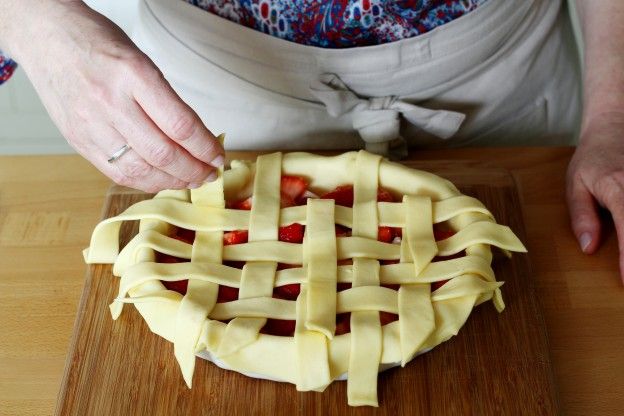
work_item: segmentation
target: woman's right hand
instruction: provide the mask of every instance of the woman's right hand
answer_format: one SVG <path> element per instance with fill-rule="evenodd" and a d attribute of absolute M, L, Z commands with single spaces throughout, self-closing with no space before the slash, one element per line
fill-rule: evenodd
<path fill-rule="evenodd" d="M 140 51 L 116 25 L 80 1 L 30 0 L 23 1 L 0 0 L 0 26 L 5 26 L 0 32 L 3 47 L 21 64 L 40 96 L 51 117 L 70 144 L 101 171 L 119 184 L 151 192 L 166 189 L 194 188 L 216 177 L 215 168 L 223 165 L 224 153 L 223 148 L 193 110 L 181 100 L 148 57 Z M 108 158 L 126 143 L 132 149 L 110 164 Z"/>

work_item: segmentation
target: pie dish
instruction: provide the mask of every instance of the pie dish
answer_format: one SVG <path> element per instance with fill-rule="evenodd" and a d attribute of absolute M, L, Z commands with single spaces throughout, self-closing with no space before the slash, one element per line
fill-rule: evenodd
<path fill-rule="evenodd" d="M 220 171 L 218 180 L 193 190 L 164 191 L 97 225 L 84 255 L 87 263 L 112 263 L 114 276 L 121 276 L 119 294 L 110 307 L 114 320 L 119 316 L 125 303 L 133 303 L 153 332 L 174 343 L 175 355 L 187 385 L 191 388 L 196 356 L 209 359 L 219 366 L 252 376 L 293 383 L 299 391 L 322 391 L 335 379 L 347 378 L 348 404 L 377 406 L 377 373 L 388 367 L 402 365 L 457 334 L 475 306 L 491 299 L 499 313 L 504 307 L 500 287 L 491 268 L 491 245 L 508 252 L 527 252 L 510 228 L 496 223 L 488 209 L 477 199 L 461 194 L 451 182 L 427 172 L 411 169 L 362 150 L 330 157 L 299 152 L 261 155 L 255 162 L 233 161 L 229 170 Z M 138 234 L 120 251 L 119 232 L 122 221 L 140 221 Z"/>

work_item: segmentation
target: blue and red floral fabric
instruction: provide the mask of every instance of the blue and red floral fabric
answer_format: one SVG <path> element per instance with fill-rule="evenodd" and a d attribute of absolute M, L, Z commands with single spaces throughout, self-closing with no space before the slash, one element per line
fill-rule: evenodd
<path fill-rule="evenodd" d="M 488 0 L 295 0 L 183 0 L 210 12 L 237 23 L 283 39 L 302 44 L 327 48 L 344 48 L 382 44 L 419 35 L 462 16 L 476 8 Z M 16 63 L 0 51 L 0 85 L 8 79 L 17 67 Z"/>
<path fill-rule="evenodd" d="M 203 9 L 240 24 L 280 38 L 302 44 L 327 48 L 342 48 L 382 44 L 419 35 L 462 16 L 476 8 L 488 0 L 298 0 L 183 0 Z"/>
<path fill-rule="evenodd" d="M 15 70 L 17 65 L 14 61 L 5 55 L 0 50 L 0 85 L 9 79 Z"/>

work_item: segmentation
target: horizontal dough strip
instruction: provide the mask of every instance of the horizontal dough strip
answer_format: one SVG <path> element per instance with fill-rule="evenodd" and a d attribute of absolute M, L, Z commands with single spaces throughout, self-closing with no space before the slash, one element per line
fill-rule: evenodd
<path fill-rule="evenodd" d="M 460 297 L 471 296 L 475 296 L 488 293 L 492 295 L 494 290 L 501 287 L 505 282 L 499 281 L 485 281 L 476 275 L 470 274 L 466 274 L 451 280 L 432 293 L 431 298 L 433 302 L 449 300 Z"/>
<path fill-rule="evenodd" d="M 200 206 L 186 202 L 167 198 L 155 198 L 134 204 L 121 214 L 103 221 L 96 226 L 92 235 L 90 246 L 84 253 L 87 263 L 113 263 L 119 251 L 118 243 L 121 221 L 146 220 L 153 219 L 167 222 L 178 227 L 199 231 L 227 231 L 247 229 L 249 222 L 249 211 Z M 482 213 L 491 218 L 489 211 L 476 199 L 462 195 L 433 203 L 434 223 L 442 222 L 461 214 L 469 212 Z M 379 202 L 378 206 L 379 224 L 383 226 L 403 227 L 405 211 L 402 203 Z M 306 225 L 306 206 L 283 208 L 280 214 L 280 225 L 288 225 L 296 222 Z M 335 206 L 335 223 L 352 228 L 352 208 Z"/>
<path fill-rule="evenodd" d="M 165 235 L 151 229 L 146 229 L 135 236 L 121 251 L 113 267 L 113 274 L 116 276 L 121 276 L 127 268 L 139 262 L 139 253 L 146 248 L 154 250 L 167 255 L 186 259 L 190 259 L 192 255 L 192 245 L 187 243 Z"/>
<path fill-rule="evenodd" d="M 268 297 L 254 297 L 216 304 L 209 314 L 209 319 L 222 320 L 227 320 L 240 317 L 269 318 L 287 320 L 296 320 L 296 302 Z M 398 291 L 388 288 L 376 286 L 362 286 L 345 290 L 337 293 L 336 304 L 336 313 L 342 313 L 362 311 L 382 311 L 398 315 Z M 438 301 L 490 292 L 501 286 L 503 282 L 486 282 L 477 276 L 468 274 L 452 280 L 431 295 L 432 301 Z M 118 298 L 114 301 L 126 303 L 179 301 L 181 297 L 178 293 L 166 290 L 133 298 Z"/>
<path fill-rule="evenodd" d="M 226 320 L 241 317 L 272 318 L 273 319 L 296 320 L 296 302 L 268 297 L 254 297 L 222 303 L 217 303 L 209 315 L 209 319 Z M 336 306 L 336 313 L 343 313 L 355 311 L 376 310 L 392 313 L 398 313 L 398 292 L 389 288 L 368 286 L 353 288 L 337 293 Z M 115 299 L 118 301 L 126 303 L 156 301 L 170 301 L 179 298 L 164 291 L 160 291 L 150 295 L 133 298 Z"/>
<path fill-rule="evenodd" d="M 485 221 L 471 224 L 454 235 L 437 243 L 440 256 L 447 256 L 455 254 L 475 244 L 488 244 L 511 251 L 526 252 L 524 246 L 508 227 Z M 231 261 L 275 261 L 290 264 L 303 264 L 303 245 L 299 244 L 276 241 L 262 241 L 227 246 L 223 246 L 223 259 Z M 381 242 L 360 237 L 337 237 L 338 260 L 343 260 L 359 257 L 376 258 L 382 260 L 395 260 L 400 259 L 400 245 Z M 190 259 L 192 245 L 183 243 L 175 239 L 163 236 L 158 237 L 146 232 L 145 239 L 139 238 L 130 245 L 132 252 L 128 252 L 129 258 L 134 258 L 136 252 L 144 248 L 150 248 L 163 253 L 186 259 Z M 128 264 L 125 251 L 121 259 L 121 263 Z"/>
<path fill-rule="evenodd" d="M 414 266 L 410 263 L 400 263 L 380 266 L 380 284 L 386 284 L 429 283 L 446 280 L 468 273 L 480 275 L 484 279 L 490 281 L 495 281 L 494 272 L 488 263 L 479 256 L 465 256 L 460 258 L 430 263 L 418 276 L 415 276 Z"/>
<path fill-rule="evenodd" d="M 193 279 L 210 282 L 232 287 L 239 287 L 242 273 L 242 270 L 220 264 L 212 263 L 190 263 L 192 262 L 164 264 L 166 263 L 142 262 L 128 268 L 122 276 L 119 289 L 118 298 L 124 298 L 130 291 L 146 282 L 153 280 L 174 281 Z M 113 302 L 110 306 L 114 320 L 118 317 L 121 312 L 121 303 Z"/>
<path fill-rule="evenodd" d="M 437 242 L 438 250 L 438 256 L 448 256 L 456 254 L 470 246 L 477 244 L 486 244 L 510 251 L 525 253 L 527 251 L 523 244 L 515 235 L 509 227 L 487 221 L 478 221 L 470 224 L 456 233 L 456 234 L 446 239 Z"/>
<path fill-rule="evenodd" d="M 240 229 L 242 224 L 246 225 L 249 218 L 249 211 L 229 210 L 221 208 L 202 206 L 167 198 L 155 198 L 139 202 L 131 206 L 118 216 L 107 219 L 99 223 L 95 228 L 91 238 L 90 247 L 84 252 L 86 263 L 114 263 L 119 251 L 119 233 L 121 222 L 137 220 L 160 220 L 176 226 L 192 230 L 207 231 L 233 230 Z"/>
<path fill-rule="evenodd" d="M 223 249 L 223 256 L 224 260 L 233 261 L 275 261 L 290 264 L 303 264 L 303 244 L 299 244 L 276 241 L 262 241 L 226 246 Z M 363 257 L 376 258 L 382 260 L 396 260 L 400 258 L 400 246 L 396 244 L 386 243 L 360 237 L 337 237 L 337 250 L 338 260 L 344 260 L 351 259 L 355 257 Z"/>
<path fill-rule="evenodd" d="M 240 287 L 240 281 L 242 273 L 240 269 L 218 264 L 206 263 L 178 263 L 168 264 L 147 262 L 137 264 L 127 269 L 121 279 L 118 297 L 123 298 L 134 288 L 150 280 L 176 281 L 190 279 L 197 279 L 236 288 Z M 495 281 L 493 269 L 483 259 L 477 256 L 467 256 L 459 258 L 429 264 L 418 277 L 414 276 L 414 267 L 409 263 L 385 265 L 380 266 L 380 284 L 395 284 L 428 283 L 439 281 L 448 280 L 461 275 L 468 274 L 476 275 L 487 281 Z M 305 267 L 280 270 L 276 272 L 275 286 L 279 287 L 290 284 L 298 284 L 305 283 L 307 271 Z M 338 266 L 338 283 L 352 283 L 353 279 L 352 266 L 348 265 Z"/>
<path fill-rule="evenodd" d="M 432 201 L 432 215 L 434 224 L 440 223 L 465 213 L 478 213 L 483 214 L 493 220 L 493 216 L 489 210 L 477 199 L 464 195 L 460 195 L 440 201 Z M 397 227 L 401 228 L 405 226 L 405 208 L 403 202 L 379 202 L 377 205 L 378 209 L 379 225 L 386 226 Z M 341 218 L 337 211 L 336 222 Z M 351 226 L 347 224 L 341 224 L 349 227 Z"/>
<path fill-rule="evenodd" d="M 289 264 L 303 264 L 303 245 L 278 241 L 259 241 L 225 246 L 223 248 L 223 260 L 228 261 L 274 261 Z M 345 260 L 357 257 L 364 257 L 377 258 L 383 260 L 396 260 L 400 258 L 400 248 L 398 244 L 385 243 L 360 237 L 337 237 L 338 260 Z M 134 258 L 137 252 L 145 248 L 150 248 L 159 252 L 184 259 L 190 259 L 192 246 L 169 237 L 153 237 L 148 233 L 148 238 L 144 240 L 140 237 L 131 247 L 132 251 L 127 253 L 128 258 Z M 121 260 L 125 264 L 127 260 L 125 252 Z"/>

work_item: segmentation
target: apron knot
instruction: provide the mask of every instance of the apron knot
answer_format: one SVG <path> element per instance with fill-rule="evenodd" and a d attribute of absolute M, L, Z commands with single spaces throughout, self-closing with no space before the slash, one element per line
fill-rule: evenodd
<path fill-rule="evenodd" d="M 365 143 L 367 150 L 378 154 L 389 155 L 391 148 L 394 153 L 406 154 L 406 142 L 400 135 L 400 116 L 419 128 L 442 139 L 448 139 L 456 133 L 464 119 L 465 115 L 457 112 L 444 110 L 433 110 L 402 101 L 393 96 L 363 98 L 358 96 L 346 86 L 342 80 L 335 74 L 323 74 L 310 87 L 311 93 L 325 105 L 328 113 L 334 117 L 350 114 L 353 126 Z"/>

